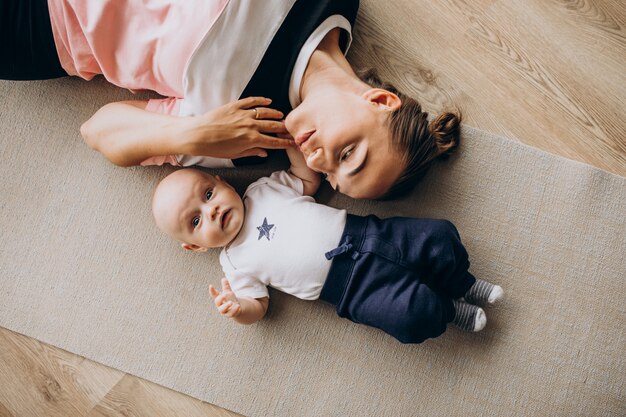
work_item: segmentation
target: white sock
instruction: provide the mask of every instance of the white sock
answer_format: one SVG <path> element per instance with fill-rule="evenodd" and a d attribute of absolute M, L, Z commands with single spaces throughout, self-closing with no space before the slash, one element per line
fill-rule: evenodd
<path fill-rule="evenodd" d="M 484 310 L 478 306 L 457 300 L 452 300 L 455 310 L 455 317 L 452 323 L 463 330 L 467 331 L 476 332 L 481 330 L 485 327 L 487 320 Z"/>
<path fill-rule="evenodd" d="M 464 300 L 472 304 L 482 305 L 487 304 L 492 304 L 499 300 L 503 297 L 503 291 L 502 287 L 490 283 L 481 279 L 477 279 L 474 285 L 468 290 L 464 296 Z"/>
<path fill-rule="evenodd" d="M 494 285 L 492 290 L 487 300 L 488 304 L 492 304 L 499 300 L 503 298 L 504 293 L 502 287 L 498 286 L 499 285 Z"/>

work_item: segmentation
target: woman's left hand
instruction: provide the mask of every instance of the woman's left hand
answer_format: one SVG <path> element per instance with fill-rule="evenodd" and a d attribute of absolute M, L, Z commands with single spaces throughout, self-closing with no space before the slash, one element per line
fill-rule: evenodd
<path fill-rule="evenodd" d="M 236 158 L 248 156 L 267 156 L 265 149 L 284 149 L 295 146 L 293 140 L 268 135 L 268 133 L 279 134 L 287 134 L 283 120 L 283 112 L 265 106 L 270 104 L 272 100 L 262 97 L 249 97 L 219 107 L 200 116 L 189 118 L 188 132 L 186 136 L 189 140 L 182 152 L 186 154 L 200 156 L 209 156 L 221 158 Z"/>

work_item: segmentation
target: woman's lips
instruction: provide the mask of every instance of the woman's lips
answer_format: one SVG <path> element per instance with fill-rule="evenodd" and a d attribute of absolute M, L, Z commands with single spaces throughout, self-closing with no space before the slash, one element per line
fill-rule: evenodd
<path fill-rule="evenodd" d="M 312 130 L 299 135 L 295 138 L 295 142 L 297 146 L 301 149 L 302 149 L 302 145 L 314 134 L 316 130 Z"/>

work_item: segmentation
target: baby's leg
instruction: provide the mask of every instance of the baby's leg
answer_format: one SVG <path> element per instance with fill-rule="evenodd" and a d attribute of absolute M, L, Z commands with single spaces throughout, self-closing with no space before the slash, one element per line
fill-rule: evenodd
<path fill-rule="evenodd" d="M 434 289 L 453 299 L 457 299 L 463 296 L 474 284 L 476 280 L 472 274 L 468 271 L 470 263 L 468 254 L 460 239 L 457 229 L 451 222 L 445 220 L 429 219 L 413 219 L 405 221 L 407 228 L 412 231 L 412 235 L 405 235 L 405 239 L 411 244 L 403 250 L 403 261 L 410 263 L 411 267 L 422 276 L 424 281 Z"/>
<path fill-rule="evenodd" d="M 465 301 L 474 304 L 482 305 L 483 304 L 492 304 L 494 303 L 503 297 L 503 291 L 502 287 L 490 283 L 481 279 L 477 279 L 473 286 L 469 289 L 463 297 Z"/>
<path fill-rule="evenodd" d="M 371 275 L 361 282 L 360 288 L 348 290 L 337 310 L 340 316 L 349 318 L 355 322 L 379 328 L 398 339 L 403 343 L 420 343 L 429 338 L 433 338 L 442 334 L 455 315 L 455 310 L 452 300 L 435 292 L 428 286 L 419 282 L 417 278 L 408 270 L 397 268 L 393 274 L 381 274 Z M 376 265 L 370 263 L 371 270 L 376 269 Z"/>
<path fill-rule="evenodd" d="M 481 308 L 474 305 L 463 302 L 464 301 L 453 300 L 453 304 L 456 312 L 455 317 L 451 324 L 453 324 L 465 331 L 478 332 L 484 328 L 487 320 L 484 312 Z"/>
<path fill-rule="evenodd" d="M 480 305 L 487 303 L 492 304 L 503 296 L 502 288 L 474 277 L 469 271 L 469 258 L 467 252 L 460 239 L 460 235 L 453 224 L 444 220 L 420 220 L 417 226 L 422 228 L 422 232 L 416 240 L 412 250 L 416 254 L 411 254 L 413 259 L 425 259 L 422 263 L 415 262 L 416 268 L 420 268 L 420 265 L 427 265 L 427 274 L 430 275 L 429 285 L 454 299 L 464 297 L 467 302 Z"/>

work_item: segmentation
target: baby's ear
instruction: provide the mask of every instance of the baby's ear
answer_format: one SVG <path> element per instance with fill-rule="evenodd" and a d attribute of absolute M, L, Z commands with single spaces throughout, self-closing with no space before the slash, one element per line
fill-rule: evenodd
<path fill-rule="evenodd" d="M 208 249 L 204 247 L 201 247 L 197 245 L 193 244 L 181 243 L 181 247 L 186 250 L 197 252 L 206 252 Z"/>

